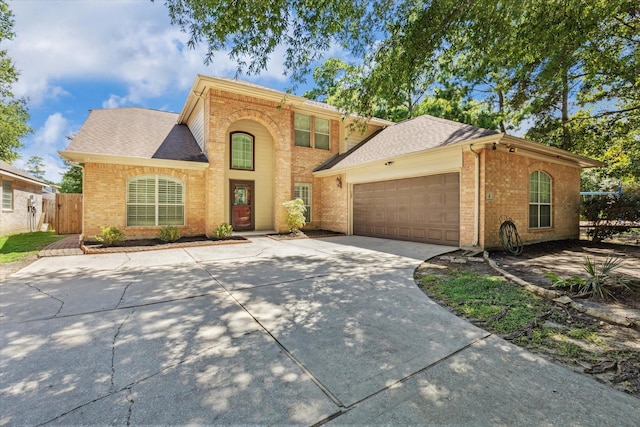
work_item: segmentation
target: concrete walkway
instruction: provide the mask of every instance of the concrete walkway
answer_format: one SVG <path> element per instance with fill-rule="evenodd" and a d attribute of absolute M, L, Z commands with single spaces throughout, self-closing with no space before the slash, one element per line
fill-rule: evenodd
<path fill-rule="evenodd" d="M 258 424 L 519 425 L 640 425 L 640 400 L 541 359 L 462 320 L 428 299 L 413 283 L 413 270 L 421 261 L 453 248 L 355 237 L 285 241 L 255 237 L 250 244 L 191 248 L 148 252 L 42 258 L 0 284 L 0 425 L 138 424 Z"/>

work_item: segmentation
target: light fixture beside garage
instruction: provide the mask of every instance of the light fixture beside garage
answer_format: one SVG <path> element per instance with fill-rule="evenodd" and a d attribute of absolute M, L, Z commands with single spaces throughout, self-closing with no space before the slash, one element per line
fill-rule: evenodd
<path fill-rule="evenodd" d="M 340 176 L 339 175 L 336 179 L 336 184 L 338 188 L 342 188 L 342 180 Z"/>

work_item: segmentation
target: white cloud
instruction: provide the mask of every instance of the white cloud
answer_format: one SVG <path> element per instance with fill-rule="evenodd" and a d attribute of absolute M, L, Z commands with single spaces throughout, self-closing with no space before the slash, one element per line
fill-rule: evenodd
<path fill-rule="evenodd" d="M 67 136 L 74 133 L 74 129 L 68 120 L 61 113 L 57 112 L 48 117 L 42 127 L 36 130 L 32 138 L 21 152 L 21 158 L 14 163 L 15 166 L 24 169 L 28 159 L 33 156 L 38 156 L 42 158 L 45 164 L 45 178 L 52 181 L 57 182 L 61 182 L 61 175 L 64 171 L 63 163 L 56 151 L 64 149 L 68 143 Z"/>
<path fill-rule="evenodd" d="M 111 94 L 109 98 L 105 101 L 102 104 L 102 108 L 117 108 L 125 105 L 129 102 L 127 97 L 122 97 L 117 95 Z"/>
<path fill-rule="evenodd" d="M 61 113 L 56 113 L 49 116 L 46 121 L 43 127 L 36 132 L 34 139 L 35 142 L 41 146 L 43 145 L 50 146 L 54 145 L 67 135 L 64 134 L 68 129 L 68 121 L 63 117 Z"/>
<path fill-rule="evenodd" d="M 35 0 L 27 2 L 12 2 L 10 6 L 14 13 L 16 38 L 7 44 L 9 52 L 21 73 L 20 80 L 13 88 L 17 96 L 29 96 L 32 106 L 40 106 L 48 100 L 68 95 L 64 82 L 101 80 L 127 84 L 126 93 L 116 95 L 132 104 L 142 104 L 145 99 L 162 97 L 169 92 L 184 91 L 189 88 L 198 73 L 232 77 L 237 69 L 225 53 L 219 53 L 209 67 L 204 65 L 205 47 L 199 47 L 194 50 L 185 47 L 188 36 L 170 24 L 166 7 L 161 2 L 137 1 L 111 1 L 97 2 Z M 273 64 L 259 77 L 283 80 L 282 55 L 275 54 Z"/>

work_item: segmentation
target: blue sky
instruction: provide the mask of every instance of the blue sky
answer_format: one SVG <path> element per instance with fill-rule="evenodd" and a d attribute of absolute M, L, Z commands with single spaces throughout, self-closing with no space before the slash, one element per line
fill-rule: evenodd
<path fill-rule="evenodd" d="M 21 159 L 13 163 L 21 168 L 30 156 L 37 155 L 44 159 L 47 179 L 60 182 L 63 164 L 57 152 L 65 149 L 68 143 L 67 137 L 78 131 L 91 109 L 136 106 L 176 112 L 180 111 L 197 73 L 215 76 L 234 77 L 236 68 L 223 51 L 215 57 L 212 64 L 204 66 L 205 47 L 201 46 L 193 50 L 186 47 L 188 36 L 170 24 L 167 10 L 162 1 L 135 0 L 9 0 L 9 6 L 14 13 L 16 38 L 3 45 L 21 73 L 19 81 L 13 88 L 16 96 L 27 97 L 31 126 L 35 132 L 23 140 L 24 146 L 20 151 Z M 256 77 L 241 76 L 240 78 L 283 91 L 289 84 L 278 59 L 283 57 L 283 52 L 275 55 L 267 70 Z M 305 88 L 300 88 L 297 93 L 302 93 Z"/>

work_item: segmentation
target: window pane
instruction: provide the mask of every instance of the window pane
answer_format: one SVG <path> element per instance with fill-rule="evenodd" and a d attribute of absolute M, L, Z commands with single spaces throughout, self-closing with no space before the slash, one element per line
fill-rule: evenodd
<path fill-rule="evenodd" d="M 315 123 L 314 125 L 316 134 L 317 133 L 325 134 L 329 135 L 329 120 L 325 119 L 315 118 Z"/>
<path fill-rule="evenodd" d="M 253 170 L 253 137 L 247 134 L 237 133 L 232 135 L 231 151 L 232 149 L 231 166 L 232 169 L 238 169 Z"/>
<path fill-rule="evenodd" d="M 151 205 L 143 206 L 145 205 L 133 205 L 127 207 L 127 226 L 155 226 L 155 206 Z"/>
<path fill-rule="evenodd" d="M 317 149 L 321 149 L 328 150 L 330 149 L 329 144 L 329 139 L 330 141 L 329 135 L 317 134 L 316 132 L 315 137 L 315 148 Z"/>
<path fill-rule="evenodd" d="M 142 178 L 133 180 L 128 183 L 128 196 L 127 203 L 138 203 L 142 204 L 151 203 L 151 204 L 155 203 L 155 178 Z"/>
<path fill-rule="evenodd" d="M 159 179 L 158 184 L 158 199 L 159 203 L 179 204 L 183 203 L 182 196 L 183 198 L 182 184 L 177 182 L 165 179 Z"/>
<path fill-rule="evenodd" d="M 295 114 L 294 123 L 294 128 L 297 130 L 311 131 L 311 117 L 309 116 L 299 114 Z"/>
<path fill-rule="evenodd" d="M 529 208 L 529 228 L 538 228 L 538 206 L 536 205 L 530 205 Z"/>
<path fill-rule="evenodd" d="M 540 211 L 539 226 L 540 227 L 550 227 L 551 225 L 551 206 L 549 205 L 541 205 L 539 211 Z"/>
<path fill-rule="evenodd" d="M 167 225 L 184 225 L 184 207 L 181 205 L 176 205 L 174 206 L 159 206 L 158 217 L 158 225 L 162 226 Z"/>
<path fill-rule="evenodd" d="M 13 209 L 13 195 L 12 182 L 7 180 L 2 180 L 2 209 L 9 210 Z"/>
<path fill-rule="evenodd" d="M 530 178 L 529 189 L 530 198 L 530 202 L 538 203 L 538 184 L 537 180 L 533 179 L 533 173 Z"/>
<path fill-rule="evenodd" d="M 295 130 L 295 145 L 297 146 L 310 147 L 311 145 L 311 134 L 309 131 Z"/>

